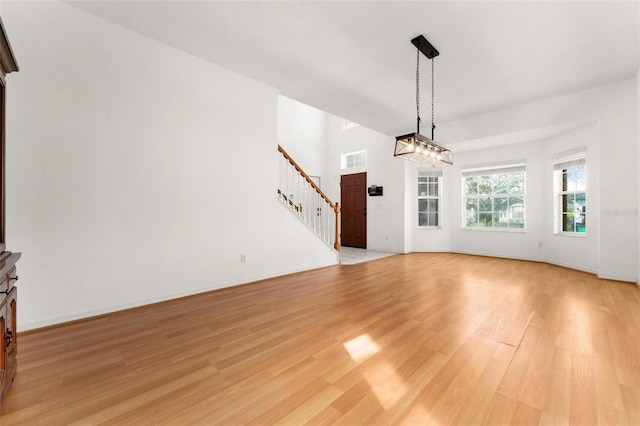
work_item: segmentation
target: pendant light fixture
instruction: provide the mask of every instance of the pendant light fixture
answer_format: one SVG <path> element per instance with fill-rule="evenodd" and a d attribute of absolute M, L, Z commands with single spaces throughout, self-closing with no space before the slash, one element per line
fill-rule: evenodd
<path fill-rule="evenodd" d="M 434 167 L 449 165 L 453 164 L 451 151 L 435 143 L 434 138 L 435 127 L 434 116 L 434 58 L 440 54 L 423 35 L 421 35 L 411 40 L 411 43 L 417 48 L 416 90 L 417 128 L 416 132 L 396 137 L 394 156 L 399 157 L 422 164 L 429 164 Z M 431 62 L 432 73 L 431 86 L 431 139 L 420 134 L 420 53 L 424 54 Z"/>

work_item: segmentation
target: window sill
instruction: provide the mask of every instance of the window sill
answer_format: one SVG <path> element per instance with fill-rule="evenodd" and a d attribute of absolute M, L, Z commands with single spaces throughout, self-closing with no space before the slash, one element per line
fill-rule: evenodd
<path fill-rule="evenodd" d="M 559 233 L 554 233 L 554 236 L 562 237 L 577 238 L 586 238 L 588 234 L 584 233 L 573 233 L 565 232 L 561 232 Z"/>
<path fill-rule="evenodd" d="M 417 230 L 442 230 L 442 227 L 440 226 L 419 226 L 418 225 Z"/>
<path fill-rule="evenodd" d="M 525 233 L 527 232 L 526 228 L 511 229 L 507 228 L 494 228 L 472 227 L 463 227 L 462 230 L 465 231 L 471 231 L 476 232 L 474 231 L 485 232 L 494 232 L 515 233 Z"/>

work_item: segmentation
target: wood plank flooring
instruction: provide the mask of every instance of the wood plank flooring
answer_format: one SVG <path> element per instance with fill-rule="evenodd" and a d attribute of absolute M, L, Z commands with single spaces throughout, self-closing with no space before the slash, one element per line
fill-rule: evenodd
<path fill-rule="evenodd" d="M 564 424 L 640 425 L 640 289 L 633 284 L 601 280 L 592 275 L 541 263 L 441 253 L 423 253 L 389 257 L 356 265 L 338 265 L 127 311 L 45 330 L 19 335 L 19 370 L 1 410 L 0 424 L 84 425 L 199 424 L 312 424 L 505 425 Z"/>

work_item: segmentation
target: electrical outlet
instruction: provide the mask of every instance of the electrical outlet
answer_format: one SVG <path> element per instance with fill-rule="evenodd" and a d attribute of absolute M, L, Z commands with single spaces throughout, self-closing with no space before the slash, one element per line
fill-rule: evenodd
<path fill-rule="evenodd" d="M 242 263 L 246 263 L 246 254 L 242 253 L 240 256 L 240 262 Z"/>

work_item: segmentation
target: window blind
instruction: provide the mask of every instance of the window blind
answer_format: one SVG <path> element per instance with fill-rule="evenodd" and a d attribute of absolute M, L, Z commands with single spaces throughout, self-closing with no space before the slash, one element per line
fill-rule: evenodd
<path fill-rule="evenodd" d="M 442 171 L 419 171 L 418 173 L 418 177 L 442 177 Z"/>
<path fill-rule="evenodd" d="M 487 175 L 506 173 L 521 172 L 526 171 L 526 164 L 517 164 L 515 165 L 510 165 L 491 167 L 487 167 L 471 169 L 462 169 L 462 176 L 465 177 Z"/>
<path fill-rule="evenodd" d="M 554 170 L 561 170 L 586 164 L 586 148 L 582 147 L 575 150 L 565 152 L 553 155 Z"/>

